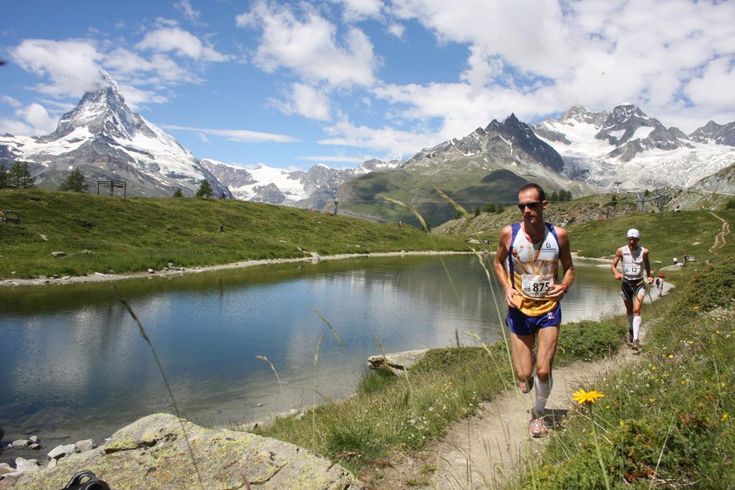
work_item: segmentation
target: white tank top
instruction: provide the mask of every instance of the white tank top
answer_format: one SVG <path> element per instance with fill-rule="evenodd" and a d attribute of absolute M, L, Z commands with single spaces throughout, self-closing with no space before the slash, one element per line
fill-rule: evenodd
<path fill-rule="evenodd" d="M 643 259 L 645 253 L 647 253 L 647 249 L 643 247 L 638 247 L 632 251 L 627 245 L 620 248 L 622 258 L 623 278 L 628 281 L 635 282 L 641 280 L 643 277 L 645 267 Z"/>
<path fill-rule="evenodd" d="M 549 223 L 545 223 L 545 231 L 543 240 L 537 244 L 533 244 L 528 240 L 519 223 L 512 225 L 512 235 L 507 266 L 510 279 L 514 288 L 521 293 L 522 300 L 518 308 L 525 314 L 531 316 L 538 316 L 548 312 L 556 307 L 557 302 L 548 298 L 547 294 L 551 286 L 556 283 L 560 250 L 559 242 L 554 226 Z"/>

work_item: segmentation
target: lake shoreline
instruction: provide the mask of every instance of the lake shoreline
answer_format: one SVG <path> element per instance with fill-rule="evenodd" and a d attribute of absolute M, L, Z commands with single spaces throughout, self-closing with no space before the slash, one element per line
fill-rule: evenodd
<path fill-rule="evenodd" d="M 479 253 L 494 254 L 494 252 L 480 251 L 399 251 L 395 252 L 381 252 L 328 255 L 322 256 L 315 253 L 309 256 L 293 258 L 259 259 L 207 266 L 177 267 L 155 271 L 148 271 L 114 274 L 96 272 L 92 274 L 83 276 L 44 277 L 17 279 L 0 279 L 0 288 L 11 287 L 46 286 L 106 282 L 157 277 L 177 277 L 181 275 L 225 270 L 240 269 L 260 266 L 293 263 L 315 263 L 320 261 L 353 259 L 358 258 L 370 258 L 416 256 L 459 255 L 467 255 Z M 608 263 L 611 259 L 601 258 L 588 258 L 572 252 L 573 259 L 578 259 Z"/>
<path fill-rule="evenodd" d="M 400 251 L 396 252 L 386 252 L 364 253 L 329 255 L 324 256 L 315 254 L 309 256 L 294 258 L 261 259 L 206 266 L 178 267 L 156 271 L 148 271 L 119 274 L 109 274 L 96 272 L 92 274 L 83 276 L 42 277 L 26 279 L 0 279 L 0 288 L 7 287 L 42 286 L 105 282 L 156 277 L 176 277 L 188 274 L 255 267 L 265 265 L 272 265 L 292 263 L 314 263 L 331 260 L 342 260 L 358 258 L 370 258 L 416 256 L 455 255 L 467 255 L 477 253 L 470 251 Z"/>

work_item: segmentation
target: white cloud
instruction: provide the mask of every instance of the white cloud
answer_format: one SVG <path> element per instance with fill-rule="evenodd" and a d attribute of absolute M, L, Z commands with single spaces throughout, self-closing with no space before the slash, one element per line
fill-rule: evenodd
<path fill-rule="evenodd" d="M 404 35 L 405 31 L 405 27 L 404 25 L 400 23 L 395 22 L 390 24 L 389 24 L 387 29 L 390 34 L 400 39 L 402 39 Z"/>
<path fill-rule="evenodd" d="M 142 41 L 136 44 L 136 48 L 143 50 L 152 50 L 156 52 L 174 52 L 179 55 L 183 56 L 199 61 L 221 62 L 228 60 L 227 56 L 218 52 L 216 49 L 204 43 L 198 38 L 192 34 L 178 27 L 162 27 L 145 35 Z"/>
<path fill-rule="evenodd" d="M 307 81 L 322 82 L 335 86 L 370 85 L 374 83 L 374 70 L 377 63 L 370 40 L 361 30 L 353 27 L 348 29 L 341 46 L 337 39 L 336 27 L 322 16 L 311 6 L 302 3 L 303 12 L 300 18 L 286 7 L 259 1 L 252 9 L 236 18 L 237 25 L 241 27 L 251 27 L 261 30 L 262 34 L 254 56 L 255 63 L 265 71 L 271 73 L 281 68 L 289 69 Z"/>
<path fill-rule="evenodd" d="M 394 86 L 381 86 L 375 90 L 375 96 L 406 106 L 405 117 L 414 119 L 439 118 L 442 122 L 441 134 L 448 137 L 462 135 L 479 121 L 504 117 L 513 111 L 521 118 L 531 119 L 566 110 L 572 105 L 580 104 L 595 110 L 608 110 L 625 100 L 635 103 L 667 124 L 667 118 L 677 121 L 686 131 L 701 125 L 702 106 L 707 106 L 709 113 L 732 114 L 735 110 L 731 87 L 733 81 L 732 60 L 735 55 L 735 5 L 731 2 L 692 2 L 688 0 L 654 0 L 594 2 L 570 2 L 551 0 L 515 0 L 447 2 L 440 0 L 404 0 L 391 6 L 387 14 L 399 20 L 415 20 L 433 33 L 439 43 L 460 43 L 468 47 L 467 67 L 459 76 L 458 83 Z M 682 96 L 689 98 L 691 103 L 684 103 Z"/>
<path fill-rule="evenodd" d="M 17 108 L 14 115 L 21 120 L 12 120 L 4 118 L 0 118 L 0 134 L 9 133 L 16 136 L 35 136 L 49 134 L 55 130 L 58 119 L 51 117 L 45 107 L 37 103 L 33 103 L 27 106 L 17 105 L 13 102 L 12 106 Z M 11 102 L 15 100 L 9 97 L 3 96 L 3 102 L 7 98 Z"/>
<path fill-rule="evenodd" d="M 16 136 L 30 136 L 34 135 L 33 128 L 26 124 L 22 122 L 8 119 L 4 118 L 0 118 L 0 134 L 4 134 L 7 133 Z"/>
<path fill-rule="evenodd" d="M 693 78 L 686 87 L 685 92 L 694 104 L 708 106 L 708 107 L 727 106 L 735 108 L 735 92 L 732 87 L 735 87 L 735 57 L 716 59 L 707 64 L 704 71 L 701 76 Z"/>
<path fill-rule="evenodd" d="M 123 83 L 119 83 L 120 90 L 127 105 L 134 111 L 139 111 L 142 106 L 148 103 L 162 103 L 167 102 L 168 99 L 164 96 L 152 91 L 141 89 L 135 86 Z"/>
<path fill-rule="evenodd" d="M 103 55 L 97 49 L 93 42 L 80 40 L 56 41 L 37 39 L 29 39 L 23 41 L 16 47 L 11 50 L 11 57 L 24 69 L 50 78 L 51 83 L 36 86 L 37 91 L 54 96 L 70 96 L 79 97 L 87 91 L 95 90 L 103 86 L 103 80 L 99 70 L 98 62 L 103 59 Z"/>
<path fill-rule="evenodd" d="M 283 101 L 275 101 L 274 104 L 277 108 L 286 114 L 297 114 L 312 119 L 321 120 L 325 121 L 330 119 L 330 102 L 327 94 L 312 86 L 300 83 L 294 83 L 291 87 L 291 91 L 288 95 L 287 99 Z"/>
<path fill-rule="evenodd" d="M 52 132 L 56 129 L 57 120 L 50 117 L 48 112 L 42 105 L 35 103 L 33 103 L 16 111 L 16 115 L 22 117 L 33 129 L 35 134 L 47 134 Z"/>
<path fill-rule="evenodd" d="M 10 106 L 16 108 L 20 107 L 22 104 L 21 102 L 14 98 L 6 95 L 2 95 L 1 97 L 0 95 L 0 101 L 5 104 Z"/>
<path fill-rule="evenodd" d="M 180 0 L 175 6 L 186 18 L 193 22 L 197 23 L 199 20 L 200 12 L 194 9 L 191 4 L 190 0 Z"/>
<path fill-rule="evenodd" d="M 419 148 L 433 146 L 439 141 L 438 135 L 431 133 L 420 133 L 403 131 L 388 127 L 378 128 L 373 128 L 366 126 L 356 126 L 344 119 L 324 130 L 333 137 L 320 140 L 318 144 L 367 148 L 385 153 L 384 159 L 403 157 L 414 154 Z"/>
<path fill-rule="evenodd" d="M 243 142 L 269 142 L 286 143 L 295 142 L 297 139 L 287 135 L 246 130 L 230 129 L 217 129 L 201 128 L 172 125 L 160 125 L 165 129 L 196 132 L 200 135 L 205 135 L 222 137 L 230 141 Z"/>
<path fill-rule="evenodd" d="M 344 18 L 348 21 L 357 21 L 372 18 L 379 18 L 383 4 L 383 0 L 332 0 L 343 5 L 344 13 Z"/>
<path fill-rule="evenodd" d="M 345 163 L 352 164 L 356 163 L 360 164 L 364 162 L 375 157 L 366 155 L 360 156 L 348 156 L 330 155 L 326 156 L 312 155 L 307 156 L 303 156 L 297 159 L 300 160 L 318 162 L 325 163 L 323 162 L 336 163 Z"/>

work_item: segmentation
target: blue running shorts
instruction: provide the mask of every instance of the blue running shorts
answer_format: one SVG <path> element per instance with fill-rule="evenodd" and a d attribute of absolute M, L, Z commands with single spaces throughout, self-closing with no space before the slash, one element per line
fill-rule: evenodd
<path fill-rule="evenodd" d="M 516 308 L 509 308 L 506 320 L 508 326 L 511 331 L 518 335 L 526 335 L 535 334 L 539 329 L 548 327 L 559 326 L 562 320 L 561 308 L 558 302 L 556 307 L 549 312 L 535 317 L 526 315 Z"/>

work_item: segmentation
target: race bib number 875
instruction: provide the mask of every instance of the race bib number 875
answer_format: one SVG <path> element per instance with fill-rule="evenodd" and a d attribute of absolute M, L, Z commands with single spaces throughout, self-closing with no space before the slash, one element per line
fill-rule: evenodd
<path fill-rule="evenodd" d="M 546 275 L 540 275 L 522 274 L 522 290 L 523 294 L 529 297 L 545 297 L 553 283 L 553 277 Z"/>

